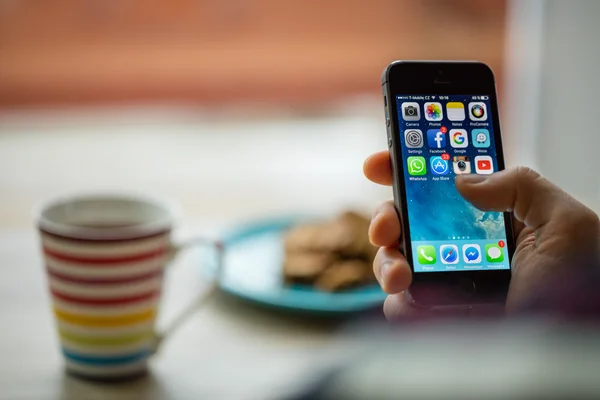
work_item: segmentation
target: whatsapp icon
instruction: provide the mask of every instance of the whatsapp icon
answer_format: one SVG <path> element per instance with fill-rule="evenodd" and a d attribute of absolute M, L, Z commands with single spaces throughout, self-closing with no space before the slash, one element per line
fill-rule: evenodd
<path fill-rule="evenodd" d="M 421 156 L 410 156 L 407 160 L 408 171 L 410 175 L 417 176 L 421 176 L 426 174 L 426 165 L 425 158 Z"/>

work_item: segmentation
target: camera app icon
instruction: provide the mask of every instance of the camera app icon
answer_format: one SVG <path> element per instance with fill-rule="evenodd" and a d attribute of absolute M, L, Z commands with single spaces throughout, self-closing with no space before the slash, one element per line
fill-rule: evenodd
<path fill-rule="evenodd" d="M 415 102 L 404 102 L 401 107 L 402 109 L 402 118 L 406 121 L 419 121 L 420 119 L 420 111 L 419 104 Z"/>

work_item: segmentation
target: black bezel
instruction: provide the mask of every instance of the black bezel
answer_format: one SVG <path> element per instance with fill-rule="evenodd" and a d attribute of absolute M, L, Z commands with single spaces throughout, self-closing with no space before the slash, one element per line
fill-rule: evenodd
<path fill-rule="evenodd" d="M 390 64 L 384 72 L 382 79 L 383 91 L 386 97 L 386 118 L 389 118 L 388 131 L 392 169 L 394 177 L 394 198 L 397 211 L 403 223 L 403 234 L 400 246 L 413 270 L 412 250 L 405 198 L 404 163 L 402 156 L 397 108 L 397 95 L 463 95 L 467 94 L 480 95 L 489 95 L 497 155 L 498 170 L 505 169 L 495 83 L 493 73 L 487 65 L 473 61 L 397 61 Z M 435 284 L 445 284 L 468 280 L 475 283 L 474 287 L 478 288 L 472 302 L 486 302 L 491 294 L 505 295 L 510 281 L 511 270 L 494 270 L 492 271 L 465 271 L 413 273 L 413 282 L 411 286 L 411 295 L 415 301 L 427 305 L 428 299 L 419 297 L 419 287 Z M 511 214 L 505 211 L 504 217 L 507 234 L 507 245 L 510 265 L 515 246 Z M 444 303 L 464 303 L 464 297 L 458 296 L 455 301 L 445 298 Z"/>

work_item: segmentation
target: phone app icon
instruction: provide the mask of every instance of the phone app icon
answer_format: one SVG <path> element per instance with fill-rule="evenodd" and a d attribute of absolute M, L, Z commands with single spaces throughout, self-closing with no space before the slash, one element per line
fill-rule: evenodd
<path fill-rule="evenodd" d="M 424 157 L 420 156 L 410 156 L 407 160 L 408 171 L 410 175 L 417 176 L 421 176 L 426 174 L 426 162 Z"/>
<path fill-rule="evenodd" d="M 422 245 L 417 247 L 417 253 L 418 263 L 423 265 L 432 264 L 436 264 L 436 254 L 434 246 L 430 245 Z"/>
<path fill-rule="evenodd" d="M 455 174 L 470 174 L 471 172 L 471 165 L 470 158 L 467 156 L 454 156 L 453 159 L 453 170 Z"/>
<path fill-rule="evenodd" d="M 472 141 L 474 147 L 479 148 L 486 148 L 490 147 L 490 135 L 488 130 L 486 129 L 473 129 L 471 133 Z"/>
<path fill-rule="evenodd" d="M 466 130 L 462 129 L 451 129 L 450 132 L 450 143 L 453 148 L 464 148 L 468 147 L 469 142 L 468 141 L 468 135 Z"/>
<path fill-rule="evenodd" d="M 449 172 L 449 164 L 447 160 L 445 160 L 440 156 L 430 157 L 430 166 L 431 170 L 434 175 L 447 175 Z"/>
<path fill-rule="evenodd" d="M 419 148 L 423 147 L 423 134 L 421 130 L 417 129 L 409 129 L 404 132 L 405 142 L 407 148 Z"/>
<path fill-rule="evenodd" d="M 465 244 L 467 245 L 463 245 L 463 256 L 465 263 L 480 263 L 482 259 L 481 252 L 481 248 L 479 245 L 475 244 Z"/>
<path fill-rule="evenodd" d="M 487 119 L 487 108 L 485 103 L 483 102 L 470 102 L 468 105 L 470 119 L 474 121 L 482 121 Z"/>
<path fill-rule="evenodd" d="M 440 257 L 443 264 L 454 264 L 458 263 L 458 247 L 455 245 L 442 245 L 440 248 Z"/>
<path fill-rule="evenodd" d="M 441 104 L 437 102 L 426 102 L 424 106 L 426 120 L 431 121 L 439 121 L 443 119 L 443 113 Z"/>
<path fill-rule="evenodd" d="M 446 147 L 446 134 L 439 129 L 430 129 L 427 131 L 428 145 L 431 148 L 440 149 Z"/>
<path fill-rule="evenodd" d="M 405 102 L 401 104 L 402 114 L 402 118 L 406 121 L 416 121 L 420 120 L 420 108 L 418 103 L 414 102 Z"/>
<path fill-rule="evenodd" d="M 461 121 L 465 120 L 465 108 L 463 103 L 459 102 L 448 102 L 446 105 L 447 118 L 451 121 Z"/>
<path fill-rule="evenodd" d="M 485 246 L 486 258 L 487 262 L 494 263 L 504 262 L 504 254 L 503 250 L 499 245 L 495 244 L 488 244 Z"/>
<path fill-rule="evenodd" d="M 489 156 L 476 156 L 474 160 L 476 173 L 479 174 L 491 174 L 494 172 L 493 169 L 493 161 L 491 157 Z"/>

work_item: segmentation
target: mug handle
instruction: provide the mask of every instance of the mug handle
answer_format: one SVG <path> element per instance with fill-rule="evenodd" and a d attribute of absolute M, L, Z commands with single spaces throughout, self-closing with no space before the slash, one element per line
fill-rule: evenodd
<path fill-rule="evenodd" d="M 184 251 L 200 245 L 208 245 L 214 247 L 216 254 L 216 272 L 207 288 L 197 295 L 197 298 L 181 311 L 169 326 L 162 331 L 154 330 L 151 345 L 151 355 L 156 354 L 160 346 L 165 339 L 179 328 L 185 321 L 211 298 L 217 291 L 222 271 L 224 246 L 221 241 L 198 237 L 179 244 L 172 243 L 169 250 L 169 254 L 165 269 L 169 268 L 178 255 Z"/>

